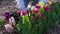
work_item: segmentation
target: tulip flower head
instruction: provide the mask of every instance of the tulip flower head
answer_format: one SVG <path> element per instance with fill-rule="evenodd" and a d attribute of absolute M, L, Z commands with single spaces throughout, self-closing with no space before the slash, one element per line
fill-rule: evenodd
<path fill-rule="evenodd" d="M 34 18 L 34 16 L 30 16 L 30 19 L 33 20 Z"/>
<path fill-rule="evenodd" d="M 9 18 L 9 24 L 11 25 L 15 25 L 15 21 L 14 17 L 10 17 L 12 18 Z"/>
<path fill-rule="evenodd" d="M 47 5 L 44 5 L 44 10 L 48 10 L 49 9 L 49 5 L 45 4 Z"/>
<path fill-rule="evenodd" d="M 13 14 L 7 11 L 4 13 L 4 16 L 7 21 L 12 15 Z"/>
<path fill-rule="evenodd" d="M 26 15 L 27 11 L 26 13 L 26 10 L 23 10 L 22 13 L 22 15 Z"/>
<path fill-rule="evenodd" d="M 5 27 L 6 31 L 10 33 L 12 33 L 14 29 L 10 24 L 6 24 Z"/>
<path fill-rule="evenodd" d="M 43 18 L 43 15 L 41 14 L 39 14 L 39 18 Z"/>
<path fill-rule="evenodd" d="M 40 9 L 38 8 L 40 8 L 40 4 L 36 4 L 36 8 Z"/>
<path fill-rule="evenodd" d="M 39 11 L 39 9 L 38 8 L 34 8 L 33 11 L 34 13 L 38 13 Z"/>
<path fill-rule="evenodd" d="M 16 13 L 19 15 L 20 15 L 20 11 L 19 9 Z"/>

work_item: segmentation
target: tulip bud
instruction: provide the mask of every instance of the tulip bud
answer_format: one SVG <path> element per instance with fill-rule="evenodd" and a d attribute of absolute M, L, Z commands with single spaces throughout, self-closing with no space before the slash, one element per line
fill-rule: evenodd
<path fill-rule="evenodd" d="M 6 31 L 10 33 L 12 33 L 14 29 L 10 24 L 6 24 L 5 27 Z"/>
<path fill-rule="evenodd" d="M 38 8 L 34 8 L 33 11 L 34 13 L 38 13 L 39 12 Z"/>
<path fill-rule="evenodd" d="M 34 18 L 34 16 L 30 16 L 30 19 L 33 20 Z"/>
<path fill-rule="evenodd" d="M 41 14 L 39 14 L 39 18 L 43 18 L 43 15 Z"/>
<path fill-rule="evenodd" d="M 44 7 L 44 10 L 48 10 L 49 9 L 49 5 L 46 4 Z"/>
<path fill-rule="evenodd" d="M 36 8 L 40 9 L 38 8 L 40 8 L 40 4 L 36 4 Z"/>
<path fill-rule="evenodd" d="M 20 11 L 19 9 L 16 13 L 19 15 L 20 15 Z"/>
<path fill-rule="evenodd" d="M 26 15 L 27 11 L 26 13 L 26 10 L 23 10 L 22 13 L 22 15 Z"/>
<path fill-rule="evenodd" d="M 15 25 L 15 21 L 14 17 L 10 17 L 12 18 L 9 18 L 9 24 L 11 25 Z"/>
<path fill-rule="evenodd" d="M 13 14 L 9 12 L 5 12 L 4 15 L 5 19 L 8 20 L 12 15 Z"/>
<path fill-rule="evenodd" d="M 9 12 L 5 12 L 4 15 L 5 17 L 9 17 Z"/>

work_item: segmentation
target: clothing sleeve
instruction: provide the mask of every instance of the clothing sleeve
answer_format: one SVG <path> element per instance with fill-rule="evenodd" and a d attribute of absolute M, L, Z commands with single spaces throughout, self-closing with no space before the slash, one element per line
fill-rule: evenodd
<path fill-rule="evenodd" d="M 25 5 L 24 0 L 17 0 L 17 4 L 20 9 L 20 10 L 24 10 L 25 9 Z"/>

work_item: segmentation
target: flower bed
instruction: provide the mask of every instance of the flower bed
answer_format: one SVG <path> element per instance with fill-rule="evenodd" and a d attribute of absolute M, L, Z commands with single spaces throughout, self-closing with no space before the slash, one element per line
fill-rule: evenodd
<path fill-rule="evenodd" d="M 39 3 L 37 4 L 36 4 L 35 8 L 31 8 L 33 9 L 29 8 L 29 10 L 25 11 L 27 10 L 23 10 L 22 12 L 18 10 L 13 12 L 12 13 L 7 11 L 4 13 L 5 19 L 5 20 L 9 23 L 5 25 L 5 28 L 7 32 L 12 33 L 13 32 L 17 34 L 46 34 L 49 26 L 50 26 L 50 23 L 53 23 L 51 27 L 54 29 L 58 24 L 58 22 L 60 15 L 59 17 L 60 13 L 59 10 L 60 12 L 59 8 L 60 9 L 59 5 L 60 5 L 59 3 L 55 4 L 57 3 L 49 5 L 47 5 L 47 4 L 43 6 Z"/>

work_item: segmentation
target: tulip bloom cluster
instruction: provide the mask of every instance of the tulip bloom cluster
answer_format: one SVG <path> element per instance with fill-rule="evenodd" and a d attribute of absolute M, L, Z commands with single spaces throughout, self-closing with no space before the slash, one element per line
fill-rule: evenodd
<path fill-rule="evenodd" d="M 51 11 L 49 7 L 50 7 L 50 5 L 46 4 L 45 5 L 41 5 L 42 3 L 38 3 L 33 7 L 30 6 L 30 7 L 28 7 L 29 8 L 29 10 L 23 10 L 23 11 L 18 10 L 18 11 L 14 12 L 12 14 L 8 12 L 5 13 L 5 15 L 4 15 L 5 17 L 8 18 L 9 21 L 9 23 L 5 25 L 5 28 L 7 32 L 9 32 L 9 33 L 13 32 L 13 29 L 15 33 L 17 33 L 17 34 L 35 34 L 36 33 L 36 34 L 43 34 L 46 33 L 47 29 L 48 26 L 52 20 L 55 20 L 57 22 L 57 16 L 56 16 L 56 13 L 53 12 L 53 11 Z M 55 17 L 52 17 L 52 16 L 55 16 Z M 52 15 L 51 15 L 52 12 Z M 14 28 L 13 28 L 14 25 Z M 13 14 L 13 15 L 12 15 Z M 51 17 L 52 17 L 52 18 Z M 56 18 L 55 17 L 56 17 Z M 56 24 L 56 23 L 55 23 Z"/>
<path fill-rule="evenodd" d="M 5 25 L 5 28 L 7 32 L 11 33 L 15 30 L 13 29 L 15 28 L 11 27 L 15 25 L 15 21 L 14 17 L 10 17 L 12 18 L 9 18 L 9 23 Z"/>
<path fill-rule="evenodd" d="M 18 18 L 19 19 L 15 29 L 17 29 L 18 32 L 20 32 L 20 28 L 23 28 L 21 30 L 22 30 L 21 33 L 23 33 L 22 31 L 24 31 L 25 34 L 25 30 L 27 31 L 26 29 L 26 27 L 27 29 L 31 29 L 31 28 L 34 29 L 34 28 L 31 27 L 36 26 L 38 23 L 40 26 L 42 26 L 43 23 L 42 22 L 45 17 L 44 17 L 44 14 L 43 14 L 45 12 L 41 13 L 44 10 L 44 11 L 47 11 L 49 9 L 49 5 L 44 5 L 43 9 L 41 10 L 41 5 L 40 4 L 36 4 L 35 7 L 30 7 L 30 8 L 28 6 L 29 10 L 27 11 L 27 10 L 23 10 L 23 11 L 21 11 L 19 10 L 15 12 L 13 16 L 16 18 Z M 44 28 L 44 27 L 41 27 Z M 23 26 L 21 27 L 21 26 Z M 16 14 L 17 14 L 17 15 Z M 16 17 L 15 17 L 16 16 Z M 19 17 L 19 18 L 18 17 Z M 40 24 L 41 23 L 41 24 Z M 23 24 L 23 25 L 22 25 Z M 32 30 L 31 30 L 32 31 Z M 16 31 L 15 31 L 16 32 Z M 28 31 L 29 32 L 29 31 Z M 20 34 L 20 33 L 19 34 Z"/>
<path fill-rule="evenodd" d="M 9 22 L 9 23 L 5 25 L 5 28 L 7 32 L 11 33 L 15 30 L 13 29 L 15 28 L 11 27 L 15 25 L 15 20 L 12 13 L 11 13 L 7 11 L 5 11 L 4 16 L 6 18 L 3 18 Z"/>
<path fill-rule="evenodd" d="M 7 32 L 11 33 L 11 32 L 13 32 L 14 28 L 12 26 L 15 26 L 16 23 L 15 23 L 15 19 L 14 16 L 18 15 L 18 17 L 21 17 L 19 18 L 19 22 L 21 21 L 21 23 L 25 24 L 26 22 L 30 22 L 28 23 L 29 25 L 28 26 L 32 24 L 30 23 L 32 21 L 34 22 L 35 21 L 35 23 L 37 23 L 37 19 L 40 19 L 41 18 L 42 19 L 43 18 L 43 14 L 42 13 L 40 13 L 40 8 L 41 8 L 40 4 L 36 4 L 36 6 L 32 10 L 30 9 L 28 11 L 27 10 L 23 10 L 23 11 L 17 10 L 15 14 L 8 12 L 5 11 L 4 15 L 6 20 L 7 19 L 9 21 L 9 23 L 5 25 L 5 28 Z M 49 9 L 49 6 L 47 5 L 44 6 L 44 9 L 47 10 Z M 17 24 L 19 24 L 18 22 Z M 30 26 L 29 28 L 31 28 Z M 17 28 L 18 29 L 19 27 Z M 15 15 L 15 14 L 17 14 Z M 23 14 L 21 15 L 21 14 Z M 16 18 L 18 18 L 16 17 Z M 21 19 L 21 18 L 23 18 Z M 36 18 L 38 18 L 36 19 Z M 29 23 L 30 23 L 30 24 Z"/>
<path fill-rule="evenodd" d="M 14 27 L 12 26 L 15 26 L 15 22 L 14 17 L 10 17 L 12 18 L 9 18 L 9 23 L 5 25 L 5 28 L 8 33 L 10 33 L 14 32 Z"/>

